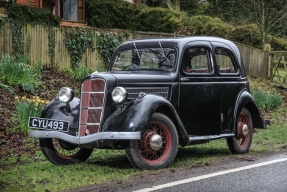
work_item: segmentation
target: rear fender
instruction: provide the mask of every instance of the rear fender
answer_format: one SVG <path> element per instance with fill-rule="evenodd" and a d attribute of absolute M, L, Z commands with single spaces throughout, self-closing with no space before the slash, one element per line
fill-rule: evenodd
<path fill-rule="evenodd" d="M 70 101 L 68 106 L 64 103 L 59 100 L 57 95 L 57 97 L 48 104 L 42 112 L 41 117 L 41 118 L 45 118 L 58 120 L 69 121 L 69 129 L 68 134 L 76 136 L 76 132 L 78 131 L 79 121 L 79 107 L 80 99 L 75 97 L 71 102 Z M 68 113 L 67 108 L 68 107 L 70 111 Z"/>
<path fill-rule="evenodd" d="M 234 133 L 237 133 L 236 128 L 237 127 L 236 124 L 237 117 L 238 117 L 242 109 L 244 108 L 248 109 L 251 115 L 252 119 L 253 127 L 256 128 L 261 128 L 265 129 L 266 128 L 266 124 L 263 116 L 260 110 L 251 94 L 247 91 L 246 90 L 242 91 L 237 100 L 234 112 L 233 119 L 233 128 Z"/>
<path fill-rule="evenodd" d="M 171 112 L 173 116 L 172 119 L 176 119 L 176 122 L 173 122 L 176 126 L 184 145 L 189 143 L 188 135 L 175 109 L 169 101 L 163 97 L 157 95 L 140 93 L 138 97 L 129 103 L 129 104 L 122 108 L 120 108 L 108 118 L 103 127 L 101 131 L 112 132 L 122 131 L 127 132 L 134 132 L 139 131 L 142 133 L 147 130 L 151 118 L 154 112 L 159 108 L 163 106 L 167 107 Z"/>

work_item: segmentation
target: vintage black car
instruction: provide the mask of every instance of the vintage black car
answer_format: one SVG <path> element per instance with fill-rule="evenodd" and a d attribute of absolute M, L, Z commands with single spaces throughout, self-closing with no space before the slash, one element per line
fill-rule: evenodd
<path fill-rule="evenodd" d="M 155 169 L 167 167 L 175 159 L 179 145 L 184 146 L 202 143 L 221 138 L 226 138 L 229 149 L 233 153 L 245 153 L 249 150 L 255 128 L 266 128 L 262 114 L 250 93 L 249 87 L 240 51 L 235 44 L 225 39 L 213 37 L 182 37 L 178 38 L 130 40 L 120 45 L 115 51 L 111 59 L 109 70 L 101 73 L 95 72 L 82 81 L 80 98 L 74 97 L 73 90 L 67 87 L 61 88 L 58 95 L 46 106 L 40 118 L 31 117 L 29 121 L 30 130 L 28 136 L 39 138 L 42 151 L 48 160 L 55 164 L 68 164 L 82 162 L 88 159 L 94 148 L 109 149 L 124 149 L 129 160 L 133 166 L 143 169 Z"/>

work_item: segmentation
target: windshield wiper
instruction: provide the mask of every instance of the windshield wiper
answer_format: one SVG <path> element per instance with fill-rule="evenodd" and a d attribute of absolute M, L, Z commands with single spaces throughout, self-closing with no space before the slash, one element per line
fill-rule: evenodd
<path fill-rule="evenodd" d="M 161 42 L 159 40 L 159 44 L 162 52 L 161 53 L 168 62 L 170 63 L 170 60 L 165 56 L 164 51 L 162 47 Z"/>
<path fill-rule="evenodd" d="M 141 66 L 143 63 L 141 59 L 137 48 L 134 42 L 133 44 L 136 50 L 138 58 L 139 58 Z"/>

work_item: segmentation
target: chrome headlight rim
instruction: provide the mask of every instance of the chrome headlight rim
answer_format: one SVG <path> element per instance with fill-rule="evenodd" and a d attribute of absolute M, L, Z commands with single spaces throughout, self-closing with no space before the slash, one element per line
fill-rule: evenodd
<path fill-rule="evenodd" d="M 121 87 L 115 87 L 112 92 L 112 97 L 113 101 L 117 104 L 119 104 L 125 101 L 127 97 L 127 92 L 125 88 Z"/>
<path fill-rule="evenodd" d="M 74 93 L 72 89 L 68 87 L 62 87 L 59 92 L 58 95 L 59 100 L 64 103 L 68 103 L 73 100 L 74 96 Z"/>

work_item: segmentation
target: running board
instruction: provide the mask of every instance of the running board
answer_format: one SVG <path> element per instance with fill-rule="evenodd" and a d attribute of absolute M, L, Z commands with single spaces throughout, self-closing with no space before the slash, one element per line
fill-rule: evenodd
<path fill-rule="evenodd" d="M 233 137 L 236 135 L 234 134 L 221 134 L 219 135 L 209 135 L 203 136 L 189 135 L 189 143 L 193 143 L 199 141 L 205 141 L 218 139 L 220 138 Z"/>

